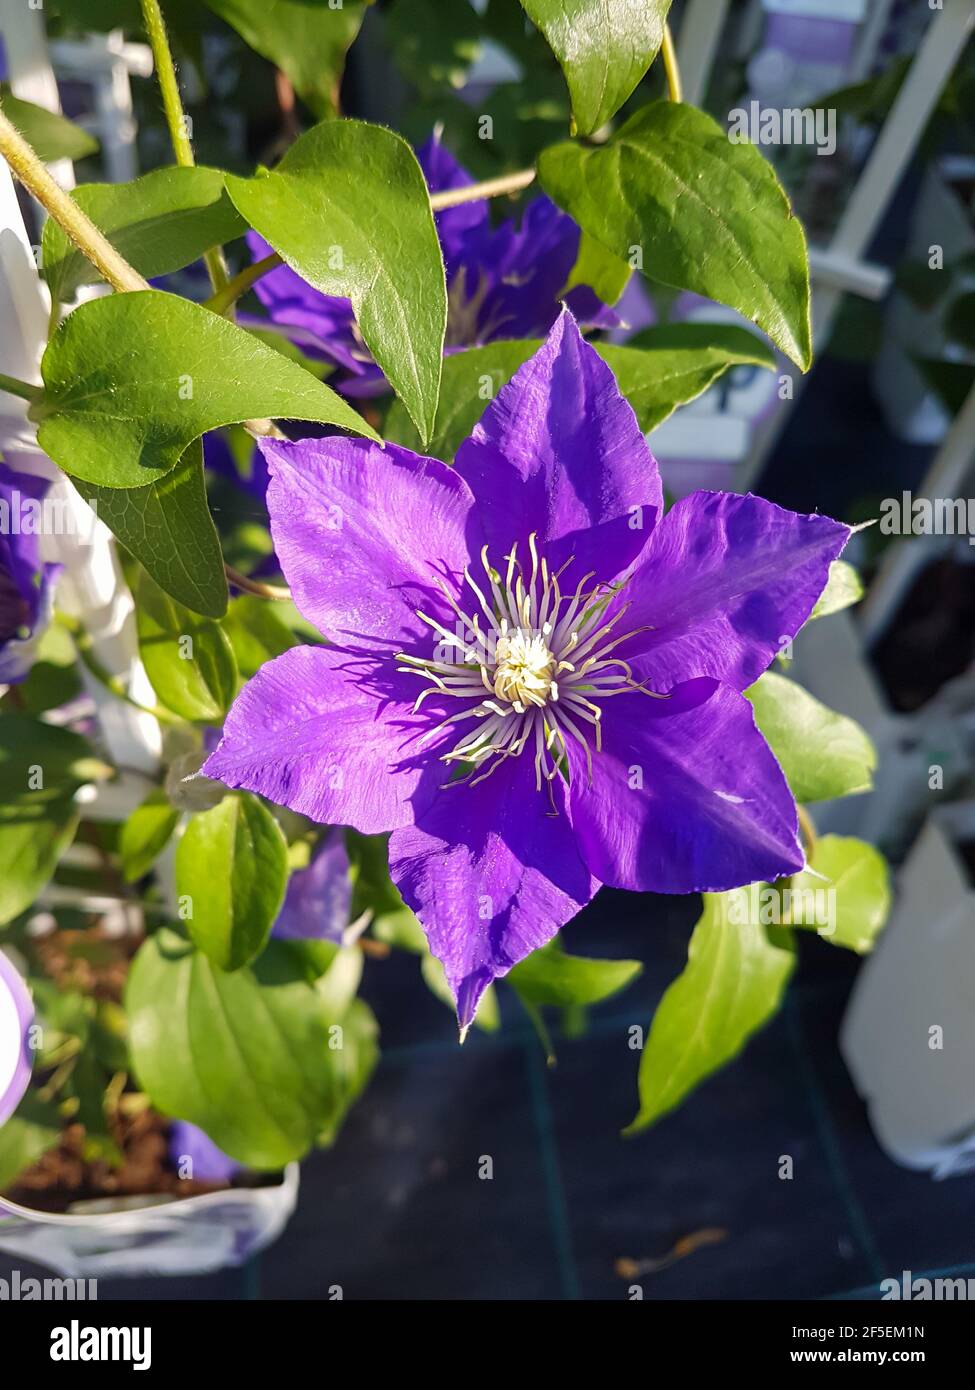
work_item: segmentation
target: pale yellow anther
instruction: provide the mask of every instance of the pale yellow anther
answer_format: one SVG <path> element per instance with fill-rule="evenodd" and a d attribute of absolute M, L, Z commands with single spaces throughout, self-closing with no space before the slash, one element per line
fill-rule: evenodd
<path fill-rule="evenodd" d="M 557 663 L 541 636 L 516 630 L 512 635 L 498 638 L 496 650 L 496 665 L 494 673 L 494 692 L 499 698 L 515 705 L 542 707 L 546 704 L 551 693 L 552 679 Z"/>

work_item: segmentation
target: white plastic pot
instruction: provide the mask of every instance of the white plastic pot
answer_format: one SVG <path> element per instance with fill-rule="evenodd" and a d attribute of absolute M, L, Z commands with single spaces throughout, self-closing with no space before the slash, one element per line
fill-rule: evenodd
<path fill-rule="evenodd" d="M 0 1250 L 46 1266 L 66 1278 L 124 1278 L 206 1274 L 241 1265 L 278 1238 L 295 1209 L 299 1184 L 299 1165 L 293 1162 L 284 1170 L 280 1184 L 257 1188 L 237 1188 L 173 1201 L 142 1198 L 84 1204 L 103 1208 L 97 1212 L 58 1214 L 35 1211 L 0 1198 Z"/>
<path fill-rule="evenodd" d="M 872 739 L 878 752 L 873 791 L 817 805 L 813 816 L 820 831 L 860 836 L 889 853 L 903 851 L 938 795 L 930 786 L 931 767 L 941 768 L 942 793 L 949 794 L 971 770 L 971 699 L 963 695 L 972 675 L 953 681 L 917 712 L 903 713 L 893 709 L 869 661 L 855 620 L 847 610 L 808 624 L 796 640 L 790 675 L 830 708 L 856 720 Z"/>
<path fill-rule="evenodd" d="M 896 907 L 874 953 L 862 964 L 840 1032 L 841 1050 L 881 1147 L 898 1163 L 942 1178 L 975 1170 L 975 894 L 971 876 L 956 846 L 975 837 L 975 800 L 933 811 L 901 872 Z"/>

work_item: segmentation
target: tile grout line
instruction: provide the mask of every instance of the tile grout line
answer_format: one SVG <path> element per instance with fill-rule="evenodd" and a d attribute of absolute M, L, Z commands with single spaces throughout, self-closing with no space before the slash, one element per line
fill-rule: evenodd
<path fill-rule="evenodd" d="M 554 1133 L 551 1110 L 546 1092 L 544 1067 L 537 1039 L 533 1036 L 524 1040 L 523 1049 L 528 1077 L 532 1112 L 539 1148 L 550 1221 L 564 1300 L 576 1301 L 581 1297 L 573 1252 L 565 1193 L 561 1176 L 558 1149 Z"/>

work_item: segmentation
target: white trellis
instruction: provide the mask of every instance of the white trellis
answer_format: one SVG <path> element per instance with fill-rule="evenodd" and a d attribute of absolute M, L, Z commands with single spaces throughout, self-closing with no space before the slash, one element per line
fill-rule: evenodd
<path fill-rule="evenodd" d="M 0 391 L 0 450 L 12 467 L 49 478 L 49 495 L 62 505 L 51 513 L 62 518 L 64 534 L 42 537 L 43 558 L 60 562 L 65 567 L 58 588 L 58 604 L 67 612 L 83 617 L 97 659 L 141 703 L 154 703 L 155 696 L 138 656 L 131 595 L 123 582 L 111 535 L 68 481 L 38 449 L 23 401 Z M 0 163 L 0 370 L 25 381 L 40 382 L 39 364 L 46 341 L 50 306 L 48 292 L 37 271 L 35 257 L 8 167 Z M 56 84 L 45 47 L 41 15 L 16 0 L 0 0 L 0 25 L 10 65 L 12 85 L 17 94 L 53 110 L 59 110 Z M 103 736 L 116 764 L 137 774 L 154 770 L 158 764 L 162 736 L 156 720 L 109 695 L 99 683 L 86 675 L 86 688 L 97 709 Z M 73 186 L 71 164 L 56 169 L 64 185 Z"/>

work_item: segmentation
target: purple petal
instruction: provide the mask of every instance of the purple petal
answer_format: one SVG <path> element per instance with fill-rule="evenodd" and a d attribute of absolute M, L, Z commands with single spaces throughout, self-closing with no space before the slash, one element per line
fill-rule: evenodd
<path fill-rule="evenodd" d="M 571 315 L 563 311 L 542 347 L 500 392 L 457 453 L 455 471 L 467 481 L 475 494 L 494 563 L 517 541 L 524 557 L 529 534 L 535 532 L 553 570 L 570 556 L 576 557 L 570 576 L 577 582 L 591 569 L 599 581 L 610 581 L 627 568 L 641 551 L 663 503 L 659 471 L 628 402 L 621 395 L 611 370 L 583 339 Z"/>
<path fill-rule="evenodd" d="M 22 978 L 6 955 L 0 950 L 0 1126 L 7 1122 L 16 1109 L 28 1087 L 32 1066 L 32 1056 L 29 1044 L 29 1033 L 34 1017 L 33 1003 Z"/>
<path fill-rule="evenodd" d="M 352 892 L 349 861 L 342 831 L 333 827 L 321 839 L 308 866 L 291 874 L 284 903 L 272 930 L 273 937 L 285 939 L 319 939 L 339 943 L 348 924 Z"/>
<path fill-rule="evenodd" d="M 442 963 L 455 998 L 462 1030 L 470 1024 L 485 988 L 535 949 L 543 945 L 589 901 L 598 886 L 578 856 L 561 786 L 553 783 L 554 805 L 545 791 L 536 791 L 533 759 L 527 753 L 502 766 L 478 786 L 458 785 L 439 791 L 417 815 L 416 825 L 393 833 L 389 846 L 390 872 L 403 897 L 424 926 L 432 952 Z"/>
<path fill-rule="evenodd" d="M 658 525 L 619 601 L 631 604 L 617 631 L 647 627 L 621 655 L 641 654 L 634 670 L 652 689 L 665 690 L 677 682 L 696 676 L 712 676 L 740 690 L 752 684 L 805 622 L 827 582 L 830 563 L 841 553 L 851 529 L 822 515 L 800 515 L 750 495 L 696 492 L 677 502 Z"/>
<path fill-rule="evenodd" d="M 14 470 L 0 460 L 0 567 L 0 575 L 8 575 L 8 581 L 23 598 L 29 598 L 35 587 L 36 576 L 40 570 L 39 541 L 32 522 L 33 504 L 42 502 L 49 486 L 46 479 Z M 20 529 L 26 522 L 32 529 L 25 531 Z"/>
<path fill-rule="evenodd" d="M 487 200 L 477 199 L 435 214 L 435 221 L 449 278 L 454 273 L 459 257 L 472 246 L 472 234 L 478 235 L 491 224 Z M 443 144 L 435 132 L 416 152 L 419 163 L 430 192 L 434 193 L 472 186 L 474 180 Z"/>
<path fill-rule="evenodd" d="M 243 688 L 228 714 L 220 743 L 200 771 L 234 788 L 245 788 L 323 824 L 352 826 L 363 833 L 381 833 L 413 822 L 412 796 L 419 786 L 423 766 L 436 756 L 436 749 L 419 757 L 415 740 L 440 717 L 435 711 L 414 716 L 411 710 L 419 684 L 396 671 L 394 662 L 371 663 L 330 648 L 299 646 L 268 662 Z"/>
<path fill-rule="evenodd" d="M 176 1120 L 172 1123 L 169 1134 L 168 1149 L 170 1164 L 179 1171 L 188 1159 L 193 1166 L 183 1175 L 193 1180 L 212 1183 L 229 1182 L 241 1169 L 241 1165 L 224 1153 L 202 1129 L 188 1122 Z"/>
<path fill-rule="evenodd" d="M 497 338 L 539 337 L 548 333 L 560 315 L 562 292 L 576 261 L 581 233 L 577 224 L 545 196 L 533 199 L 524 209 L 519 226 L 508 220 L 480 242 L 465 259 L 467 279 L 474 288 L 480 282 L 488 285 L 479 317 L 478 343 Z M 602 305 L 594 296 L 580 302 L 586 310 Z"/>
<path fill-rule="evenodd" d="M 296 328 L 312 335 L 313 342 L 302 341 L 300 345 L 311 356 L 325 356 L 351 372 L 358 373 L 373 359 L 356 335 L 354 315 L 350 299 L 326 295 L 314 288 L 289 266 L 282 265 L 260 278 L 254 285 L 255 294 L 267 310 L 272 321 L 280 326 Z M 255 232 L 247 231 L 246 238 L 252 261 L 257 262 L 272 253 L 273 248 Z"/>
<path fill-rule="evenodd" d="M 677 685 L 669 699 L 658 700 L 641 693 L 621 695 L 603 703 L 602 752 L 593 752 L 591 786 L 584 754 L 573 739 L 568 746 L 571 775 L 571 812 L 580 852 L 593 873 L 607 884 L 628 889 L 675 893 L 723 890 L 796 872 L 805 861 L 797 839 L 797 811 L 782 771 L 756 727 L 750 703 L 732 688 L 704 678 Z"/>
<path fill-rule="evenodd" d="M 427 656 L 435 635 L 417 616 L 417 609 L 453 627 L 454 621 L 437 580 L 445 582 L 456 597 L 463 584 L 463 570 L 481 547 L 473 499 L 464 481 L 448 466 L 391 444 L 383 448 L 365 441 L 333 437 L 286 443 L 262 441 L 261 446 L 272 473 L 267 498 L 275 549 L 299 610 L 332 642 L 378 655 L 420 645 Z"/>

